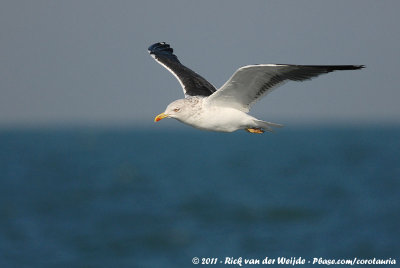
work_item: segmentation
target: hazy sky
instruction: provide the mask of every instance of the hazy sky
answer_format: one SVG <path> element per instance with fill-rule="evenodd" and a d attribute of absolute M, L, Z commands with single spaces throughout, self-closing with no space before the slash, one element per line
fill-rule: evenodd
<path fill-rule="evenodd" d="M 361 71 L 335 72 L 304 83 L 289 83 L 279 88 L 255 105 L 251 113 L 262 119 L 278 123 L 299 122 L 400 122 L 400 90 L 398 84 L 400 56 L 400 0 L 368 1 L 364 0 L 306 1 L 193 1 L 110 1 L 100 0 L 84 1 L 29 1 L 1 0 L 0 5 L 0 125 L 21 124 L 37 125 L 50 124 L 124 124 L 151 123 L 155 115 L 163 111 L 168 103 L 184 95 L 176 79 L 148 55 L 147 46 L 158 41 L 165 41 L 171 44 L 182 63 L 202 75 L 217 87 L 221 86 L 237 68 L 244 65 L 259 63 L 327 64 L 364 64 L 368 67 Z"/>

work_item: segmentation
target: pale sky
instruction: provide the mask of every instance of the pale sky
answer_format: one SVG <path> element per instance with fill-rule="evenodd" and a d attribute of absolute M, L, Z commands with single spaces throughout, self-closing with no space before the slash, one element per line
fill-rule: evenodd
<path fill-rule="evenodd" d="M 0 126 L 15 125 L 94 124 L 151 124 L 155 115 L 163 111 L 170 102 L 183 96 L 180 86 L 174 77 L 148 55 L 147 47 L 153 43 L 163 41 L 170 43 L 182 63 L 207 79 L 218 88 L 241 66 L 259 63 L 324 64 L 365 64 L 366 70 L 334 72 L 303 83 L 290 82 L 276 90 L 256 104 L 251 113 L 261 119 L 286 124 L 292 122 L 329 122 L 400 123 L 400 90 L 398 84 L 400 56 L 400 1 L 353 0 L 333 1 L 270 1 L 266 0 L 252 1 L 193 1 L 109 1 L 101 0 L 57 1 L 25 1 L 1 0 L 0 5 Z"/>

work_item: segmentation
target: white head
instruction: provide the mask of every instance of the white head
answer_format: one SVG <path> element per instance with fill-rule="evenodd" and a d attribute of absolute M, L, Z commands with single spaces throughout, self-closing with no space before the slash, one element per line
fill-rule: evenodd
<path fill-rule="evenodd" d="M 160 114 L 155 117 L 154 121 L 157 122 L 167 117 L 170 118 L 174 118 L 183 121 L 193 115 L 194 111 L 193 106 L 193 100 L 183 99 L 179 99 L 169 104 L 166 109 L 165 112 Z"/>

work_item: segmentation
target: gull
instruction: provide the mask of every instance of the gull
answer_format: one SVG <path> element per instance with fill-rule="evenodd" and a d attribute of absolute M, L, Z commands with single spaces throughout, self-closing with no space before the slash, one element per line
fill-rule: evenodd
<path fill-rule="evenodd" d="M 266 131 L 272 131 L 274 127 L 282 127 L 282 125 L 257 119 L 248 114 L 252 105 L 274 89 L 289 81 L 305 81 L 326 73 L 338 70 L 355 70 L 364 68 L 364 65 L 303 65 L 281 64 L 261 64 L 244 66 L 238 69 L 218 91 L 212 84 L 195 72 L 181 64 L 170 45 L 164 42 L 158 42 L 148 48 L 150 55 L 177 78 L 183 90 L 185 98 L 176 100 L 169 104 L 163 113 L 156 116 L 153 121 L 157 122 L 164 118 L 172 118 L 198 129 L 221 132 L 232 132 L 238 130 L 246 130 L 247 132 L 260 134 Z"/>

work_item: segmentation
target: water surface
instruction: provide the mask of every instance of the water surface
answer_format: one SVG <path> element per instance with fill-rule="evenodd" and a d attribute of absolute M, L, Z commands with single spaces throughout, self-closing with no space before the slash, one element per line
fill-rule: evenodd
<path fill-rule="evenodd" d="M 0 267 L 191 267 L 192 257 L 253 257 L 257 258 L 286 256 L 341 258 L 398 258 L 400 250 L 400 199 L 400 127 L 333 127 L 295 128 L 286 127 L 273 134 L 253 135 L 244 132 L 227 134 L 184 129 L 176 130 L 80 128 L 0 130 Z"/>

